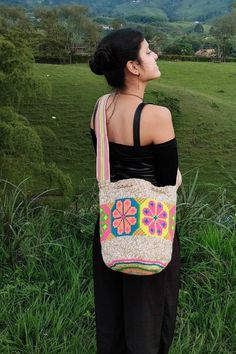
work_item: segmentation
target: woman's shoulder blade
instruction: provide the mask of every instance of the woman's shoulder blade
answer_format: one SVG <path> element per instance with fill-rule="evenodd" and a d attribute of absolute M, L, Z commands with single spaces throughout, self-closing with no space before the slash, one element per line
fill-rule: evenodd
<path fill-rule="evenodd" d="M 172 116 L 170 111 L 167 107 L 156 105 L 151 104 L 147 104 L 146 110 L 144 111 L 143 118 L 143 128 L 147 127 L 146 130 L 151 135 L 150 137 L 153 143 L 154 144 L 158 144 L 163 143 L 172 139 L 175 137 L 172 121 Z"/>

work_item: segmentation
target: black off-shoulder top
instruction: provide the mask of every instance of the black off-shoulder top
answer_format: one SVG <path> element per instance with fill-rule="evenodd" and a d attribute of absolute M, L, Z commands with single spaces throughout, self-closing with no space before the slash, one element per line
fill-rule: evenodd
<path fill-rule="evenodd" d="M 175 185 L 178 166 L 178 158 L 176 137 L 166 142 L 159 144 L 140 145 L 140 140 L 139 133 L 141 113 L 143 106 L 144 108 L 145 103 L 141 103 L 137 108 L 134 117 L 133 134 L 134 132 L 134 145 L 125 145 L 113 142 L 109 142 L 110 168 L 110 173 L 111 183 L 122 179 L 133 178 L 141 178 L 151 182 L 155 186 Z M 97 148 L 97 141 L 94 129 L 90 129 L 91 137 L 93 142 L 95 153 Z"/>

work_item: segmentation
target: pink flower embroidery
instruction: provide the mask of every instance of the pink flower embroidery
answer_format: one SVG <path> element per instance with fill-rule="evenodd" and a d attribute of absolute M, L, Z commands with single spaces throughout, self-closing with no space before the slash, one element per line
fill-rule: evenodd
<path fill-rule="evenodd" d="M 135 206 L 131 205 L 132 201 L 131 199 L 121 199 L 116 201 L 112 214 L 113 220 L 112 227 L 117 230 L 117 235 L 128 234 L 131 232 L 132 226 L 136 224 L 137 222 L 137 209 Z"/>
<path fill-rule="evenodd" d="M 145 216 L 146 217 L 143 217 L 142 221 L 144 225 L 148 226 L 150 234 L 153 235 L 156 233 L 160 236 L 162 235 L 162 231 L 167 227 L 167 223 L 166 220 L 168 216 L 166 211 L 163 210 L 163 204 L 159 202 L 157 204 L 155 201 L 151 201 L 148 203 L 148 207 L 143 209 L 142 212 Z"/>

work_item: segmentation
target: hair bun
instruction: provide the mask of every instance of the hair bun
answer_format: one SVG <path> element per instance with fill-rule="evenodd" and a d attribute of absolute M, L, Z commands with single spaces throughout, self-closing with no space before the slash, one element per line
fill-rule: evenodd
<path fill-rule="evenodd" d="M 114 61 L 114 60 L 111 49 L 106 47 L 101 47 L 96 50 L 96 51 L 93 58 L 89 62 L 90 67 L 93 72 L 98 75 L 103 75 L 105 71 L 106 71 L 112 68 Z"/>

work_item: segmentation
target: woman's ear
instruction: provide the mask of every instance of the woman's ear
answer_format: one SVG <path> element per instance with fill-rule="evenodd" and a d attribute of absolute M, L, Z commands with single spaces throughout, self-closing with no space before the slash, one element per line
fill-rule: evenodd
<path fill-rule="evenodd" d="M 131 61 L 131 60 L 127 62 L 126 65 L 126 69 L 131 73 L 135 75 L 139 75 L 138 64 L 137 62 L 133 61 Z"/>

